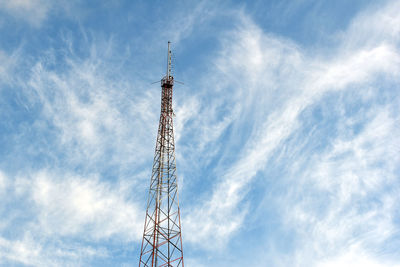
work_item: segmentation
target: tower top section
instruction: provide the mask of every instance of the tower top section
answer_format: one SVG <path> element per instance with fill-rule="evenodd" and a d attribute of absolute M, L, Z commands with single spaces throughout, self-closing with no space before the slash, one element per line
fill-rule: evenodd
<path fill-rule="evenodd" d="M 168 42 L 167 60 L 167 70 L 166 75 L 161 81 L 162 88 L 163 87 L 172 87 L 173 83 L 173 78 L 171 69 L 172 67 L 172 59 L 170 46 L 171 42 L 169 40 Z"/>
<path fill-rule="evenodd" d="M 171 68 L 172 62 L 171 51 L 170 46 L 171 42 L 169 41 L 168 40 L 168 44 L 167 61 L 167 73 L 166 77 L 169 78 L 171 76 L 172 78 Z"/>

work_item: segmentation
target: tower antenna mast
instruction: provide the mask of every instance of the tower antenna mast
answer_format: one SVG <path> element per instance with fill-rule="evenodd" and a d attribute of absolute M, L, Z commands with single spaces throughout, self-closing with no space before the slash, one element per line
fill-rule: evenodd
<path fill-rule="evenodd" d="M 172 63 L 170 45 L 170 43 L 172 42 L 168 41 L 168 46 L 167 61 L 167 71 L 166 76 L 168 79 L 171 75 L 172 77 L 171 67 Z"/>
<path fill-rule="evenodd" d="M 173 127 L 173 115 L 172 100 L 174 79 L 171 72 L 171 57 L 170 42 L 168 42 L 167 67 L 167 71 L 166 76 L 161 79 L 161 111 L 153 165 L 146 211 L 144 230 L 139 263 L 139 267 L 184 267 L 182 243 L 181 226 L 178 193 L 178 187 L 176 169 L 175 149 Z"/>

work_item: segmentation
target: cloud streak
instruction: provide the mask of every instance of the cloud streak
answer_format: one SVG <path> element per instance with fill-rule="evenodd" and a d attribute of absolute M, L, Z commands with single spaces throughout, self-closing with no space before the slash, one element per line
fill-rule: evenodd
<path fill-rule="evenodd" d="M 264 171 L 272 155 L 283 146 L 285 141 L 301 127 L 299 117 L 306 108 L 316 103 L 329 92 L 338 92 L 357 86 L 370 84 L 384 77 L 390 80 L 395 80 L 399 72 L 400 62 L 399 52 L 395 45 L 397 35 L 384 36 L 384 42 L 369 46 L 350 50 L 339 50 L 334 60 L 323 60 L 318 57 L 311 57 L 290 42 L 263 33 L 259 28 L 246 18 L 244 18 L 245 26 L 233 33 L 233 39 L 228 42 L 233 45 L 227 47 L 221 59 L 219 77 L 233 77 L 231 81 L 244 85 L 246 92 L 234 108 L 250 111 L 254 114 L 250 120 L 256 121 L 252 134 L 241 151 L 241 156 L 227 170 L 223 171 L 218 183 L 214 184 L 213 191 L 200 207 L 191 211 L 186 219 L 186 225 L 190 241 L 205 247 L 214 248 L 216 244 L 222 245 L 241 227 L 248 210 L 246 198 L 252 182 L 259 171 Z M 274 88 L 279 88 L 279 93 L 284 96 L 274 104 Z M 373 18 L 385 16 L 381 13 L 393 10 L 386 7 L 376 12 Z M 392 33 L 395 23 L 380 26 L 387 27 L 384 31 Z M 264 99 L 260 91 L 269 92 L 271 99 Z M 352 26 L 347 35 L 343 35 L 344 41 L 356 29 Z M 359 30 L 365 29 L 365 21 L 363 21 Z M 243 127 L 238 121 L 231 121 L 234 128 L 236 123 Z M 361 221 L 367 219 L 360 217 Z M 355 25 L 360 25 L 356 20 Z M 272 82 L 267 80 L 272 77 Z M 262 117 L 267 118 L 260 121 Z"/>
<path fill-rule="evenodd" d="M 97 177 L 80 177 L 73 174 L 64 174 L 43 170 L 28 177 L 18 177 L 11 180 L 2 175 L 2 182 L 7 181 L 8 192 L 7 197 L 19 203 L 19 207 L 12 212 L 2 211 L 3 222 L 8 224 L 1 227 L 7 229 L 13 224 L 20 230 L 16 234 L 17 239 L 11 238 L 1 238 L 2 254 L 4 258 L 26 264 L 41 265 L 51 265 L 54 260 L 62 265 L 71 260 L 75 261 L 87 257 L 108 257 L 108 251 L 103 248 L 89 246 L 99 241 L 117 240 L 126 244 L 134 240 L 139 240 L 142 232 L 142 213 L 137 204 L 132 200 L 131 189 L 127 188 L 122 184 L 118 185 L 108 182 L 102 181 Z M 74 241 L 58 243 L 66 237 L 70 240 L 84 235 L 88 246 L 76 245 Z M 59 251 L 55 255 L 49 254 L 53 250 Z M 28 220 L 23 220 L 27 216 L 33 216 Z"/>
<path fill-rule="evenodd" d="M 0 3 L 0 9 L 15 17 L 16 18 L 27 21 L 31 25 L 35 27 L 39 27 L 45 18 L 46 18 L 50 8 L 51 8 L 51 1 L 43 0 L 17 0 L 13 1 L 1 0 Z"/>

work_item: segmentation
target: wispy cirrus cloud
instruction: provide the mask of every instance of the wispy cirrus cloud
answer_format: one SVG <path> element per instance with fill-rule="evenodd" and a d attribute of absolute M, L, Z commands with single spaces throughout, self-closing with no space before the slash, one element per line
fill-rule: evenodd
<path fill-rule="evenodd" d="M 9 229 L 11 224 L 15 226 L 14 231 L 1 238 L 0 243 L 2 258 L 26 264 L 41 265 L 59 264 L 64 265 L 71 261 L 75 262 L 93 257 L 109 257 L 109 251 L 95 244 L 101 240 L 115 240 L 125 243 L 140 239 L 142 231 L 142 221 L 141 210 L 133 199 L 130 188 L 123 183 L 117 184 L 100 180 L 97 176 L 87 177 L 80 177 L 72 174 L 56 172 L 48 170 L 42 170 L 29 176 L 7 177 L 2 174 L 2 182 L 7 181 L 7 198 L 6 207 L 16 202 L 20 204 L 11 211 L 1 210 L 3 221 L 2 229 Z M 83 244 L 74 242 L 75 237 L 84 235 L 87 244 Z M 55 255 L 49 252 L 56 250 Z M 67 236 L 69 241 L 64 240 Z"/>
<path fill-rule="evenodd" d="M 42 22 L 46 17 L 52 5 L 52 1 L 42 0 L 17 0 L 13 1 L 1 0 L 0 3 L 0 9 L 16 18 L 27 21 L 30 24 L 35 27 L 40 26 Z"/>
<path fill-rule="evenodd" d="M 62 152 L 66 154 L 67 164 L 77 165 L 84 162 L 87 169 L 102 161 L 115 161 L 120 167 L 125 164 L 132 165 L 140 164 L 143 153 L 151 155 L 147 148 L 154 141 L 149 138 L 132 139 L 131 136 L 144 137 L 154 128 L 150 121 L 157 121 L 156 110 L 158 106 L 152 104 L 158 100 L 155 91 L 139 91 L 132 80 L 125 80 L 112 69 L 122 68 L 111 63 L 112 55 L 107 55 L 107 48 L 102 52 L 97 52 L 96 49 L 102 49 L 113 44 L 100 44 L 101 48 L 96 48 L 93 43 L 90 55 L 85 59 L 81 59 L 68 49 L 64 51 L 67 55 L 64 60 L 65 68 L 63 73 L 54 71 L 46 59 L 40 60 L 33 65 L 31 74 L 26 89 L 31 92 L 30 96 L 31 107 L 37 104 L 41 106 L 40 119 L 55 127 L 54 141 L 57 148 L 56 153 Z"/>
<path fill-rule="evenodd" d="M 68 175 L 64 176 L 41 171 L 31 178 L 27 180 L 17 180 L 18 189 L 26 192 L 33 201 L 37 208 L 38 212 L 38 227 L 43 230 L 39 231 L 44 235 L 53 236 L 57 235 L 64 236 L 71 236 L 80 235 L 85 233 L 86 238 L 96 240 L 109 238 L 119 234 L 118 239 L 127 241 L 139 239 L 142 231 L 141 230 L 142 220 L 138 218 L 139 210 L 136 203 L 132 202 L 132 198 L 124 188 L 114 184 L 102 181 L 94 177 L 76 177 Z M 105 221 L 104 218 L 110 218 Z"/>
<path fill-rule="evenodd" d="M 391 238 L 399 233 L 394 220 L 397 208 L 399 183 L 396 179 L 396 169 L 399 161 L 398 152 L 392 145 L 398 143 L 398 125 L 399 118 L 390 114 L 386 108 L 376 107 L 367 115 L 370 119 L 361 132 L 351 137 L 348 133 L 340 134 L 332 143 L 332 147 L 323 153 L 315 153 L 313 157 L 308 158 L 302 153 L 295 158 L 296 166 L 289 175 L 293 188 L 283 195 L 283 198 L 278 197 L 279 208 L 283 211 L 282 217 L 289 228 L 294 228 L 301 241 L 298 246 L 296 258 L 306 261 L 313 265 L 322 266 L 332 264 L 338 260 L 345 262 L 347 267 L 354 263 L 360 264 L 364 261 L 362 257 L 355 257 L 355 251 L 372 259 L 383 256 L 370 248 L 385 247 L 389 251 L 396 245 Z M 390 261 L 385 265 L 383 258 L 382 266 L 391 266 L 395 262 Z M 339 126 L 347 123 L 342 117 Z M 358 118 L 357 123 L 364 120 Z M 352 254 L 348 255 L 349 250 Z"/>
<path fill-rule="evenodd" d="M 106 25 L 108 16 L 125 26 L 126 21 L 115 16 L 122 2 L 107 6 L 106 16 L 100 8 L 95 20 L 87 24 L 81 19 L 78 33 L 63 29 L 52 41 L 58 44 L 20 62 L 16 54 L 27 52 L 22 48 L 18 53 L 0 53 L 0 83 L 8 85 L 2 89 L 8 101 L 2 127 L 3 156 L 0 168 L 0 235 L 0 264 L 13 263 L 42 266 L 67 265 L 110 265 L 135 261 L 140 243 L 146 195 L 159 113 L 159 89 L 153 90 L 148 79 L 151 59 L 140 52 L 157 50 L 159 36 L 176 41 L 177 51 L 189 44 L 193 50 L 216 45 L 211 54 L 200 54 L 206 63 L 199 63 L 199 69 L 183 71 L 185 86 L 175 85 L 174 102 L 177 162 L 183 221 L 183 237 L 186 262 L 195 266 L 290 266 L 370 265 L 392 266 L 396 260 L 398 193 L 398 95 L 395 90 L 399 81 L 399 5 L 395 2 L 360 13 L 345 30 L 333 36 L 334 45 L 312 48 L 299 45 L 296 41 L 268 32 L 252 18 L 243 6 L 230 9 L 228 3 L 222 7 L 203 0 L 195 8 L 171 9 L 178 19 L 170 22 L 164 17 L 129 40 L 114 32 L 104 38 L 84 27 L 108 30 L 98 20 L 98 15 Z M 36 16 L 37 27 L 52 15 L 54 4 L 49 4 L 42 17 Z M 19 15 L 10 9 L 4 9 L 17 19 Z M 148 38 L 155 28 L 161 34 Z M 140 22 L 131 27 L 143 28 Z"/>
<path fill-rule="evenodd" d="M 395 81 L 400 67 L 399 52 L 395 44 L 398 37 L 392 34 L 397 23 L 379 24 L 390 34 L 381 36 L 381 41 L 371 45 L 348 49 L 348 47 L 336 51 L 336 56 L 326 59 L 310 55 L 289 41 L 266 34 L 245 17 L 243 26 L 233 33 L 219 62 L 219 72 L 214 73 L 220 80 L 227 76 L 242 88 L 234 92 L 235 98 L 228 94 L 228 100 L 223 104 L 235 105 L 235 109 L 242 113 L 245 123 L 239 117 L 231 121 L 230 129 L 249 126 L 252 132 L 236 160 L 219 172 L 220 177 L 214 185 L 212 194 L 207 196 L 202 205 L 190 212 L 186 218 L 186 228 L 189 233 L 189 241 L 208 247 L 222 246 L 236 231 L 241 228 L 248 210 L 246 198 L 256 174 L 265 170 L 272 155 L 285 146 L 285 140 L 301 128 L 299 117 L 306 108 L 318 102 L 329 92 L 339 92 L 360 85 L 367 86 L 384 77 L 391 81 Z M 394 17 L 392 21 L 397 21 L 392 9 L 397 5 L 390 5 L 377 11 L 372 19 L 386 15 Z M 361 21 L 363 26 L 355 30 L 353 26 L 343 36 L 343 43 L 354 37 L 353 32 L 359 30 L 361 37 L 366 21 Z M 359 21 L 364 19 L 362 15 L 352 25 L 360 25 Z M 275 98 L 276 94 L 279 89 L 279 97 Z M 360 216 L 360 221 L 367 219 Z"/>
<path fill-rule="evenodd" d="M 131 82 L 117 75 L 119 64 L 111 65 L 106 49 L 97 55 L 96 46 L 109 46 L 100 41 L 92 43 L 92 49 L 87 58 L 78 57 L 70 45 L 73 40 L 67 40 L 62 51 L 49 50 L 35 62 L 27 62 L 28 75 L 16 73 L 10 85 L 20 97 L 16 105 L 22 105 L 24 112 L 34 117 L 17 126 L 5 124 L 6 127 L 19 127 L 20 133 L 9 140 L 13 145 L 12 156 L 6 160 L 10 168 L 4 167 L 1 173 L 0 188 L 2 203 L 0 210 L 2 219 L 0 226 L 2 233 L 0 249 L 1 263 L 17 262 L 21 264 L 40 266 L 64 265 L 89 262 L 98 259 L 105 261 L 112 259 L 110 252 L 122 254 L 126 253 L 125 249 L 113 248 L 115 242 L 126 244 L 139 241 L 143 230 L 144 199 L 137 189 L 137 182 L 147 177 L 147 172 L 140 171 L 141 165 L 148 162 L 142 156 L 147 153 L 152 159 L 152 147 L 156 130 L 151 121 L 157 121 L 157 105 L 152 104 L 158 100 L 157 92 L 147 91 L 138 92 L 138 88 L 132 88 Z M 62 70 L 55 70 L 54 64 L 62 64 Z M 18 170 L 12 168 L 22 162 L 23 166 Z M 139 187 L 145 191 L 147 184 Z M 82 242 L 78 241 L 83 236 Z"/>
<path fill-rule="evenodd" d="M 28 266 L 49 266 L 60 265 L 65 266 L 78 263 L 83 264 L 91 259 L 95 257 L 104 258 L 108 256 L 106 250 L 93 248 L 89 246 L 70 245 L 63 247 L 59 244 L 47 245 L 37 242 L 37 238 L 28 233 L 22 238 L 18 240 L 8 240 L 0 237 L 0 264 L 8 265 L 11 261 L 14 264 L 18 264 Z"/>
<path fill-rule="evenodd" d="M 0 84 L 4 85 L 5 84 L 10 84 L 12 83 L 14 79 L 14 75 L 13 74 L 17 65 L 17 63 L 19 63 L 20 54 L 20 50 L 19 49 L 15 49 L 13 53 L 9 55 L 4 51 L 0 50 Z"/>
<path fill-rule="evenodd" d="M 360 267 L 364 266 L 369 267 L 380 267 L 391 266 L 396 267 L 400 266 L 400 265 L 394 262 L 387 262 L 373 258 L 368 254 L 358 248 L 357 245 L 352 245 L 349 250 L 345 252 L 341 255 L 333 259 L 328 260 L 324 260 L 317 266 L 324 267 L 328 267 L 341 266 L 348 267 L 353 266 Z"/>

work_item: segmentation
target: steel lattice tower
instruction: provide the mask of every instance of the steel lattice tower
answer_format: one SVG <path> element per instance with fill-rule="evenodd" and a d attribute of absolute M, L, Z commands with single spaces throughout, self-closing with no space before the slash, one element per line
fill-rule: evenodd
<path fill-rule="evenodd" d="M 154 159 L 145 220 L 144 231 L 142 242 L 139 266 L 149 266 L 153 267 L 160 266 L 184 266 L 182 245 L 180 215 L 178 195 L 178 190 L 176 170 L 175 149 L 173 129 L 173 117 L 172 100 L 174 80 L 171 71 L 171 57 L 170 42 L 168 42 L 167 73 L 165 77 L 161 80 L 162 93 L 161 94 L 161 111 Z"/>

